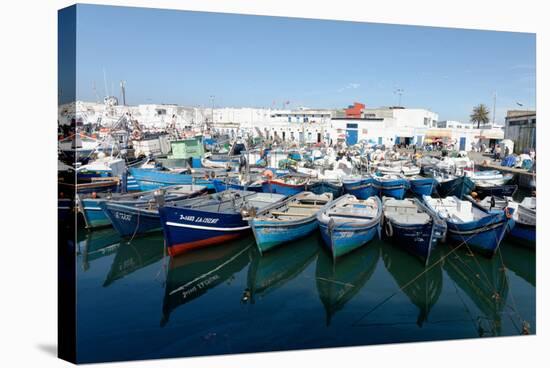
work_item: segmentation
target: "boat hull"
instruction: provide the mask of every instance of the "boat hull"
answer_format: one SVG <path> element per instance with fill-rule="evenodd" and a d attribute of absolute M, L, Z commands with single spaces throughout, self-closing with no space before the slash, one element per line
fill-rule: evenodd
<path fill-rule="evenodd" d="M 342 195 L 343 191 L 343 186 L 340 184 L 336 184 L 325 181 L 319 181 L 307 186 L 309 187 L 306 189 L 316 194 L 333 193 L 333 198 L 337 198 Z"/>
<path fill-rule="evenodd" d="M 383 181 L 375 179 L 375 185 L 378 189 L 380 196 L 385 196 L 392 197 L 398 199 L 404 199 L 406 192 L 409 187 L 408 181 L 404 179 L 386 180 Z"/>
<path fill-rule="evenodd" d="M 439 183 L 437 190 L 441 197 L 451 196 L 455 196 L 461 199 L 466 195 L 471 193 L 475 186 L 474 182 L 469 178 L 465 176 L 461 176 L 451 180 Z"/>
<path fill-rule="evenodd" d="M 516 221 L 513 226 L 508 235 L 509 237 L 517 243 L 525 246 L 529 248 L 536 249 L 536 225 L 531 225 L 520 223 Z"/>
<path fill-rule="evenodd" d="M 111 221 L 101 206 L 101 203 L 105 201 L 104 199 L 93 199 L 84 199 L 80 201 L 80 205 L 85 221 L 86 227 L 91 229 L 92 228 L 97 228 L 111 225 Z"/>
<path fill-rule="evenodd" d="M 375 186 L 375 182 L 373 178 L 367 178 L 352 182 L 343 182 L 344 189 L 346 193 L 354 195 L 357 199 L 366 199 L 370 197 L 378 194 L 378 190 Z"/>
<path fill-rule="evenodd" d="M 299 193 L 305 191 L 305 184 L 293 185 L 295 184 L 287 184 L 282 182 L 272 181 L 267 181 L 262 184 L 262 191 L 265 193 L 272 193 L 281 194 L 287 196 L 291 196 Z"/>
<path fill-rule="evenodd" d="M 430 196 L 433 192 L 437 184 L 436 180 L 432 178 L 419 178 L 417 179 L 410 179 L 409 183 L 411 192 L 419 196 L 426 195 Z"/>
<path fill-rule="evenodd" d="M 186 184 L 188 185 L 193 184 L 206 186 L 208 190 L 215 190 L 211 180 L 203 177 L 190 175 L 191 174 L 181 174 L 170 172 L 165 172 L 157 170 L 147 169 L 131 168 L 128 170 L 137 183 L 140 191 L 148 191 L 157 189 L 161 187 Z"/>
<path fill-rule="evenodd" d="M 466 246 L 479 253 L 486 256 L 491 257 L 495 254 L 507 230 L 509 220 L 505 217 L 504 212 L 496 214 L 475 221 L 457 224 L 453 222 L 447 221 L 447 240 L 452 243 L 458 245 L 465 243 Z"/>
<path fill-rule="evenodd" d="M 218 179 L 214 179 L 212 182 L 215 192 L 219 193 L 228 189 L 242 190 L 257 192 L 262 192 L 263 190 L 262 186 L 258 184 L 246 186 L 234 183 L 227 183 L 222 180 Z"/>
<path fill-rule="evenodd" d="M 439 238 L 433 235 L 434 226 L 433 222 L 421 225 L 408 225 L 398 224 L 387 218 L 384 225 L 384 235 L 396 245 L 420 259 L 423 263 L 427 263 L 430 254 L 432 250 L 436 245 Z"/>
<path fill-rule="evenodd" d="M 353 251 L 373 240 L 379 234 L 380 226 L 378 223 L 369 227 L 353 229 L 348 227 L 336 227 L 331 229 L 329 225 L 324 223 L 319 223 L 319 226 L 324 243 L 334 259 L 335 259 Z"/>
<path fill-rule="evenodd" d="M 160 230 L 161 228 L 159 216 L 157 210 L 149 210 L 135 206 L 119 204 L 107 201 L 100 204 L 104 211 L 104 212 L 110 220 L 115 230 L 123 237 L 132 237 L 143 234 Z"/>
<path fill-rule="evenodd" d="M 482 199 L 488 196 L 505 197 L 512 197 L 519 187 L 516 185 L 499 185 L 497 186 L 492 186 L 488 187 L 478 186 L 475 187 L 475 191 L 478 195 L 478 198 Z"/>
<path fill-rule="evenodd" d="M 218 244 L 241 237 L 250 231 L 250 227 L 247 222 L 243 220 L 240 213 L 219 213 L 203 211 L 189 208 L 183 208 L 166 206 L 159 208 L 159 213 L 164 234 L 168 253 L 172 257 L 186 252 L 190 250 Z"/>
<path fill-rule="evenodd" d="M 260 253 L 263 253 L 282 244 L 294 241 L 307 236 L 316 230 L 318 225 L 314 214 L 306 220 L 290 223 L 282 223 L 279 221 L 252 219 L 250 223 L 252 229 L 255 237 L 257 246 Z"/>

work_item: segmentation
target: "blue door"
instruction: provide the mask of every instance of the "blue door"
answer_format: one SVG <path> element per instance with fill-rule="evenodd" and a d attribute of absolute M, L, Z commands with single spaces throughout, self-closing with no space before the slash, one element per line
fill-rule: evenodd
<path fill-rule="evenodd" d="M 460 142 L 459 146 L 460 148 L 458 149 L 462 151 L 465 150 L 466 144 L 466 138 L 464 137 L 460 137 Z"/>
<path fill-rule="evenodd" d="M 346 144 L 349 146 L 356 144 L 358 140 L 358 130 L 356 129 L 347 129 L 346 132 Z"/>
<path fill-rule="evenodd" d="M 416 143 L 417 147 L 421 147 L 423 142 L 423 138 L 422 140 L 423 137 L 420 135 L 417 136 L 417 141 Z"/>
<path fill-rule="evenodd" d="M 382 137 L 378 137 L 378 144 L 381 145 L 382 145 L 383 139 Z"/>

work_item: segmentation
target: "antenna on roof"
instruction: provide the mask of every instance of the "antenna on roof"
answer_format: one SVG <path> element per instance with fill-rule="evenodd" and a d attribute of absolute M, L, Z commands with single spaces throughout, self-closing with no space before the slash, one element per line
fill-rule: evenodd
<path fill-rule="evenodd" d="M 105 97 L 109 96 L 107 85 L 107 80 L 105 68 L 103 68 L 104 85 L 105 93 Z"/>
<path fill-rule="evenodd" d="M 397 106 L 401 107 L 401 103 L 402 95 L 404 91 L 404 90 L 400 88 L 396 88 L 398 89 L 394 90 L 394 94 L 397 94 L 398 96 L 398 102 Z"/>

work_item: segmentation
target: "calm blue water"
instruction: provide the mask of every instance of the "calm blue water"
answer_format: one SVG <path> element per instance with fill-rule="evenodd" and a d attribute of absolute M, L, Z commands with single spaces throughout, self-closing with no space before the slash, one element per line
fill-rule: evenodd
<path fill-rule="evenodd" d="M 509 243 L 502 244 L 500 254 L 490 260 L 460 249 L 426 272 L 421 262 L 391 244 L 377 241 L 333 263 L 316 235 L 261 256 L 256 252 L 253 236 L 172 259 L 164 255 L 162 233 L 121 243 L 113 229 L 84 233 L 78 244 L 77 281 L 77 355 L 79 362 L 91 362 L 329 347 L 432 340 L 514 335 L 520 334 L 523 319 L 529 323 L 531 333 L 535 333 L 535 252 Z M 436 261 L 452 249 L 442 244 L 435 253 Z"/>

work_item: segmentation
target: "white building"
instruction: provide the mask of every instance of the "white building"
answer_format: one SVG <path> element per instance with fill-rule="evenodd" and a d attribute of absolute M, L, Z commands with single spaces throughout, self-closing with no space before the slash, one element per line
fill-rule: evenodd
<path fill-rule="evenodd" d="M 471 122 L 463 122 L 451 120 L 443 120 L 437 122 L 437 127 L 440 128 L 444 128 L 465 129 L 473 129 L 474 127 L 473 123 Z"/>

